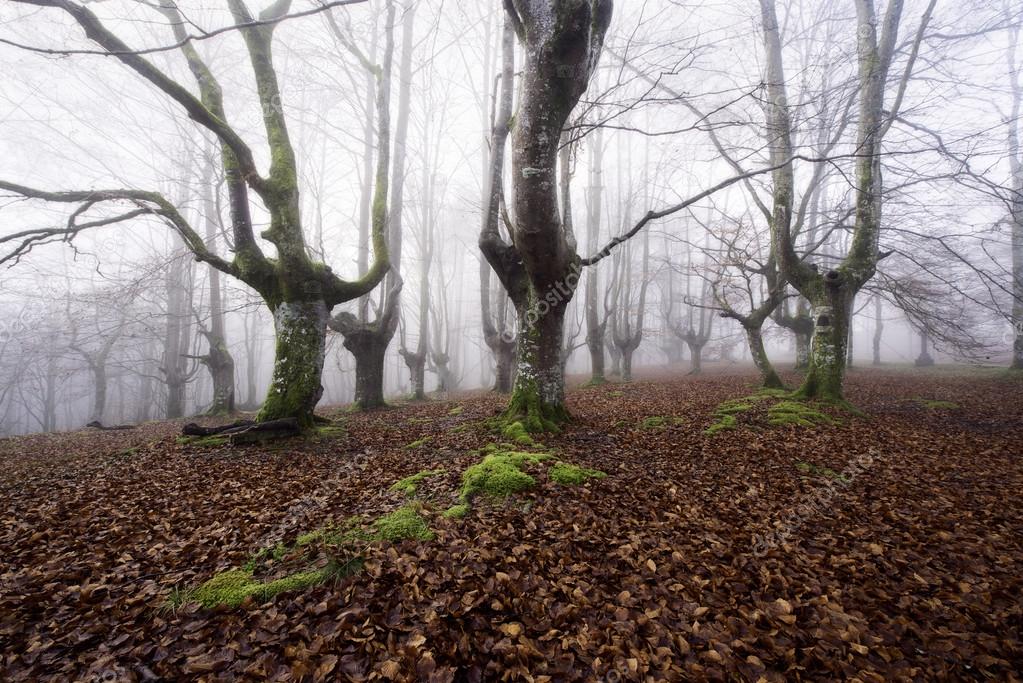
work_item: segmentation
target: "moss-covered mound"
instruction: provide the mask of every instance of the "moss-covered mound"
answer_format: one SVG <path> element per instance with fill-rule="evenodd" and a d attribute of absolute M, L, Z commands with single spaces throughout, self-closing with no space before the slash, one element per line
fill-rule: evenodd
<path fill-rule="evenodd" d="M 466 502 L 478 495 L 500 498 L 527 490 L 535 485 L 536 480 L 524 470 L 526 465 L 539 463 L 552 457 L 546 453 L 537 453 L 522 451 L 504 451 L 495 449 L 484 457 L 482 461 L 469 467 L 463 473 L 460 499 Z"/>
<path fill-rule="evenodd" d="M 430 529 L 426 521 L 420 514 L 417 508 L 411 505 L 407 505 L 377 519 L 373 524 L 375 531 L 375 537 L 381 540 L 396 542 L 407 539 L 430 540 L 434 538 L 434 534 Z"/>

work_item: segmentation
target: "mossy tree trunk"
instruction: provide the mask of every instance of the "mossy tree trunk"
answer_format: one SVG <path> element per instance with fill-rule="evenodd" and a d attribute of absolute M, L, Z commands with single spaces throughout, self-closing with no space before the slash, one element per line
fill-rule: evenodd
<path fill-rule="evenodd" d="M 229 415 L 235 412 L 235 382 L 234 361 L 232 356 L 222 340 L 211 347 L 202 362 L 207 366 L 211 376 L 213 387 L 213 396 L 211 406 L 207 412 L 211 415 Z"/>
<path fill-rule="evenodd" d="M 846 363 L 846 347 L 848 336 L 851 307 L 854 293 L 842 286 L 834 286 L 823 290 L 820 297 L 811 299 L 811 312 L 814 322 L 814 332 L 810 345 L 810 351 L 807 373 L 801 386 L 795 391 L 796 396 L 808 399 L 841 400 Z"/>
<path fill-rule="evenodd" d="M 374 334 L 357 334 L 346 336 L 344 345 L 353 355 L 356 361 L 355 393 L 354 406 L 360 410 L 368 410 L 385 406 L 384 391 L 384 364 L 387 346 L 380 343 L 379 337 Z"/>
<path fill-rule="evenodd" d="M 310 428 L 314 423 L 313 410 L 322 396 L 321 376 L 324 363 L 328 314 L 328 307 L 323 300 L 281 302 L 274 311 L 274 318 L 276 342 L 273 372 L 267 396 L 257 418 L 260 422 L 292 417 L 297 419 L 303 428 Z"/>
<path fill-rule="evenodd" d="M 418 353 L 402 350 L 400 353 L 410 373 L 410 381 L 411 387 L 410 398 L 415 401 L 422 401 L 426 399 L 425 384 L 426 352 Z"/>
<path fill-rule="evenodd" d="M 565 385 L 562 363 L 562 344 L 564 321 L 568 300 L 549 306 L 545 300 L 530 296 L 528 304 L 518 308 L 518 366 L 511 397 L 505 416 L 510 421 L 522 421 L 528 432 L 554 431 L 569 417 L 564 405 Z"/>
<path fill-rule="evenodd" d="M 561 361 L 564 313 L 579 280 L 581 264 L 571 226 L 563 221 L 558 203 L 558 157 L 564 126 L 586 88 L 596 65 L 611 16 L 612 0 L 507 0 L 503 53 L 502 86 L 499 115 L 495 119 L 495 142 L 509 125 L 514 88 L 514 34 L 518 36 L 524 51 L 519 105 L 513 132 L 512 157 L 512 241 L 507 244 L 498 232 L 496 220 L 485 220 L 480 237 L 480 249 L 500 279 L 517 311 L 517 371 L 510 403 L 504 417 L 510 421 L 521 420 L 529 430 L 552 429 L 569 417 L 564 404 L 564 377 Z M 498 216 L 501 159 L 495 158 L 489 183 L 491 199 L 487 216 Z M 494 157 L 503 145 L 494 144 Z"/>
<path fill-rule="evenodd" d="M 792 127 L 788 108 L 781 38 L 774 0 L 760 0 L 767 71 L 767 116 L 775 200 L 772 222 L 772 247 L 783 275 L 810 303 L 814 325 L 808 371 L 796 395 L 809 399 L 841 400 L 853 299 L 863 286 L 873 277 L 882 255 L 879 248 L 882 206 L 882 158 L 884 137 L 897 115 L 935 4 L 934 0 L 929 3 L 913 40 L 909 42 L 907 63 L 893 103 L 886 107 L 885 94 L 890 69 L 896 49 L 903 2 L 889 2 L 884 18 L 877 18 L 872 0 L 856 0 L 858 72 L 858 113 L 854 183 L 855 199 L 854 226 L 849 251 L 838 266 L 822 274 L 797 256 L 792 226 L 793 166 Z"/>

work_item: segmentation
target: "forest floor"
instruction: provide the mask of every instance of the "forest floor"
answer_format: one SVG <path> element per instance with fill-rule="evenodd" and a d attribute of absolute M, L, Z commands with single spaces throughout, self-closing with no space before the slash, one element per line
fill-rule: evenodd
<path fill-rule="evenodd" d="M 268 447 L 179 443 L 180 423 L 153 423 L 122 432 L 87 431 L 0 439 L 0 681 L 269 680 L 602 680 L 1018 680 L 1023 666 L 1023 381 L 998 371 L 933 370 L 925 373 L 889 368 L 852 371 L 846 395 L 866 416 L 826 410 L 791 421 L 773 396 L 723 404 L 754 393 L 751 372 L 653 378 L 572 390 L 568 404 L 576 419 L 563 433 L 517 449 L 553 454 L 554 459 L 521 464 L 536 486 L 501 500 L 479 498 L 461 519 L 441 514 L 457 501 L 463 471 L 482 457 L 478 449 L 503 440 L 486 422 L 500 410 L 502 398 L 482 393 L 358 414 L 333 411 L 342 428 Z M 309 558 L 298 536 L 351 518 L 369 520 L 408 505 L 428 523 L 423 540 L 365 541 L 351 576 L 231 607 L 206 608 L 190 600 L 191 590 L 226 570 L 265 571 Z M 574 486 L 555 482 L 556 459 L 607 473 Z M 425 469 L 444 471 L 422 479 L 412 498 L 390 486 Z"/>

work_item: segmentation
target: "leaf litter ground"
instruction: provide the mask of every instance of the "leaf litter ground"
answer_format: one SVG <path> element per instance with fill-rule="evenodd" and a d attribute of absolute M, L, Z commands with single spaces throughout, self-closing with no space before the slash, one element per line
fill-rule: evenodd
<path fill-rule="evenodd" d="M 834 424 L 772 424 L 770 407 L 780 399 L 728 401 L 754 395 L 752 375 L 724 373 L 575 389 L 568 400 L 576 421 L 561 434 L 541 439 L 558 460 L 607 473 L 577 486 L 560 485 L 535 468 L 536 487 L 498 502 L 481 500 L 462 518 L 441 514 L 457 500 L 461 472 L 481 458 L 478 450 L 501 439 L 485 423 L 500 410 L 501 399 L 486 393 L 341 417 L 345 429 L 272 447 L 201 447 L 177 442 L 180 423 L 151 423 L 132 431 L 53 434 L 0 440 L 0 681 L 268 680 L 604 680 L 1019 680 L 1023 618 L 1023 445 L 1023 382 L 996 373 L 856 370 L 849 378 L 848 396 L 868 418 L 823 408 Z M 229 608 L 165 605 L 220 572 L 242 568 L 256 553 L 352 515 L 378 517 L 408 503 L 409 494 L 391 485 L 426 470 L 444 470 L 416 482 L 415 493 L 434 538 L 368 545 L 360 571 L 331 583 Z M 731 428 L 710 432 L 724 403 L 736 420 Z"/>

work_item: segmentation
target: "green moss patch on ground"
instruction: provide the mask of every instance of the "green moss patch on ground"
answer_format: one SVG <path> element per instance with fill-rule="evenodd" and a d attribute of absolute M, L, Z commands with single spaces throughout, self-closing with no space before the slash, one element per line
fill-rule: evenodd
<path fill-rule="evenodd" d="M 579 485 L 584 483 L 590 479 L 601 479 L 607 477 L 606 473 L 599 470 L 581 467 L 566 462 L 558 461 L 550 468 L 548 473 L 549 479 L 555 483 L 563 485 Z"/>
<path fill-rule="evenodd" d="M 266 601 L 283 592 L 305 589 L 324 582 L 329 576 L 329 572 L 325 569 L 303 571 L 265 583 L 254 579 L 250 571 L 238 569 L 220 573 L 189 593 L 186 601 L 192 601 L 209 608 L 223 605 L 237 607 L 250 598 L 257 601 Z"/>
<path fill-rule="evenodd" d="M 418 508 L 412 505 L 406 505 L 375 520 L 373 524 L 377 539 L 395 542 L 407 539 L 426 540 L 432 540 L 434 536 L 426 521 L 421 515 Z"/>
<path fill-rule="evenodd" d="M 390 486 L 390 490 L 402 492 L 411 497 L 415 495 L 419 486 L 425 479 L 445 473 L 445 469 L 436 469 L 432 470 L 424 470 L 403 479 Z"/>
<path fill-rule="evenodd" d="M 766 411 L 768 424 L 772 426 L 794 425 L 807 427 L 822 424 L 840 424 L 839 420 L 821 411 L 819 403 L 791 400 L 791 392 L 775 389 L 762 389 L 753 394 L 739 398 L 728 399 L 718 404 L 714 412 L 715 421 L 704 432 L 708 436 L 736 429 L 739 425 L 739 415 L 756 410 L 756 414 L 760 415 L 759 406 L 769 404 Z"/>
<path fill-rule="evenodd" d="M 467 468 L 463 473 L 460 497 L 462 501 L 468 501 L 478 495 L 500 498 L 532 488 L 537 481 L 524 470 L 527 464 L 536 464 L 551 458 L 551 454 L 520 451 L 493 450 L 478 463 Z"/>
<path fill-rule="evenodd" d="M 836 424 L 837 420 L 815 408 L 812 404 L 799 401 L 781 401 L 769 407 L 768 412 L 768 423 L 775 426 L 786 425 L 794 425 L 808 427 L 820 424 Z"/>
<path fill-rule="evenodd" d="M 644 418 L 640 421 L 639 426 L 642 429 L 662 429 L 669 426 L 680 426 L 686 424 L 686 420 L 683 417 L 655 415 Z"/>

